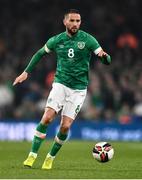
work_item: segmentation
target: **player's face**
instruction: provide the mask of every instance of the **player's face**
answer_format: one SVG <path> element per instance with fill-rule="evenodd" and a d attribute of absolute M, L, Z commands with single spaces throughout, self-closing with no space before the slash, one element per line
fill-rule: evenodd
<path fill-rule="evenodd" d="M 64 24 L 68 33 L 68 34 L 72 35 L 76 33 L 77 33 L 78 29 L 79 30 L 81 22 L 81 18 L 80 14 L 72 13 L 70 14 L 69 14 L 65 17 L 64 22 Z"/>

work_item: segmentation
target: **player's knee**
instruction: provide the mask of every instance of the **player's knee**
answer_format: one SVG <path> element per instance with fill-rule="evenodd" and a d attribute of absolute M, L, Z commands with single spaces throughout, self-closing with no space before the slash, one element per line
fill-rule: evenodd
<path fill-rule="evenodd" d="M 64 125 L 61 125 L 60 130 L 63 134 L 68 132 L 70 128 L 70 126 L 66 124 L 62 124 Z"/>

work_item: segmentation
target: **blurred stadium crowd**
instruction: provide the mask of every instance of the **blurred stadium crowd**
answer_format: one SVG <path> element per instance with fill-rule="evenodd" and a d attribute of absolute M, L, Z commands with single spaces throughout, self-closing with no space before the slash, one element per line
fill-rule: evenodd
<path fill-rule="evenodd" d="M 142 45 L 141 41 L 142 37 L 142 25 L 141 21 L 142 13 L 141 9 L 142 5 L 142 0 L 125 0 L 121 1 L 105 0 L 91 0 L 87 1 L 75 0 L 65 1 L 67 0 L 26 0 L 20 1 L 0 0 L 0 119 L 12 118 L 21 119 L 34 119 L 40 118 L 43 112 L 47 97 L 50 90 L 56 65 L 56 56 L 53 54 L 45 56 L 39 63 L 34 70 L 27 81 L 15 87 L 11 87 L 16 76 L 20 74 L 24 69 L 32 56 L 39 48 L 43 46 L 50 37 L 65 30 L 62 23 L 63 15 L 66 9 L 74 8 L 79 9 L 82 15 L 82 29 L 88 32 L 96 37 L 102 46 L 112 57 L 112 65 L 108 66 L 101 64 L 94 54 L 91 61 L 90 82 L 88 89 L 88 94 L 81 112 L 78 117 L 84 119 L 89 119 L 97 121 L 102 121 L 104 120 L 109 122 L 118 121 L 123 124 L 132 122 L 134 117 L 140 117 L 142 120 L 142 52 L 141 54 Z"/>

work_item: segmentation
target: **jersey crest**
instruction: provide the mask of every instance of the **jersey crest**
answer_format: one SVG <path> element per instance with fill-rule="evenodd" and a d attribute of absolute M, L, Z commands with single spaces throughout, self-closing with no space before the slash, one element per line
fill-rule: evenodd
<path fill-rule="evenodd" d="M 85 46 L 85 42 L 81 41 L 77 43 L 77 45 L 79 49 L 83 49 Z"/>

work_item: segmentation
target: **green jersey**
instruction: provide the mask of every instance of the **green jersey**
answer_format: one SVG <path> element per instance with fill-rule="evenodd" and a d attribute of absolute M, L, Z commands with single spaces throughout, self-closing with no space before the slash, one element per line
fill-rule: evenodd
<path fill-rule="evenodd" d="M 72 36 L 68 36 L 66 32 L 64 32 L 49 39 L 45 45 L 45 51 L 48 52 L 53 51 L 56 53 L 57 57 L 57 67 L 54 82 L 58 82 L 64 85 L 73 89 L 86 89 L 86 88 L 88 84 L 88 78 L 89 64 L 91 56 L 92 51 L 96 54 L 98 54 L 101 50 L 101 48 L 99 44 L 95 38 L 89 34 L 83 31 L 79 30 L 76 34 Z"/>

